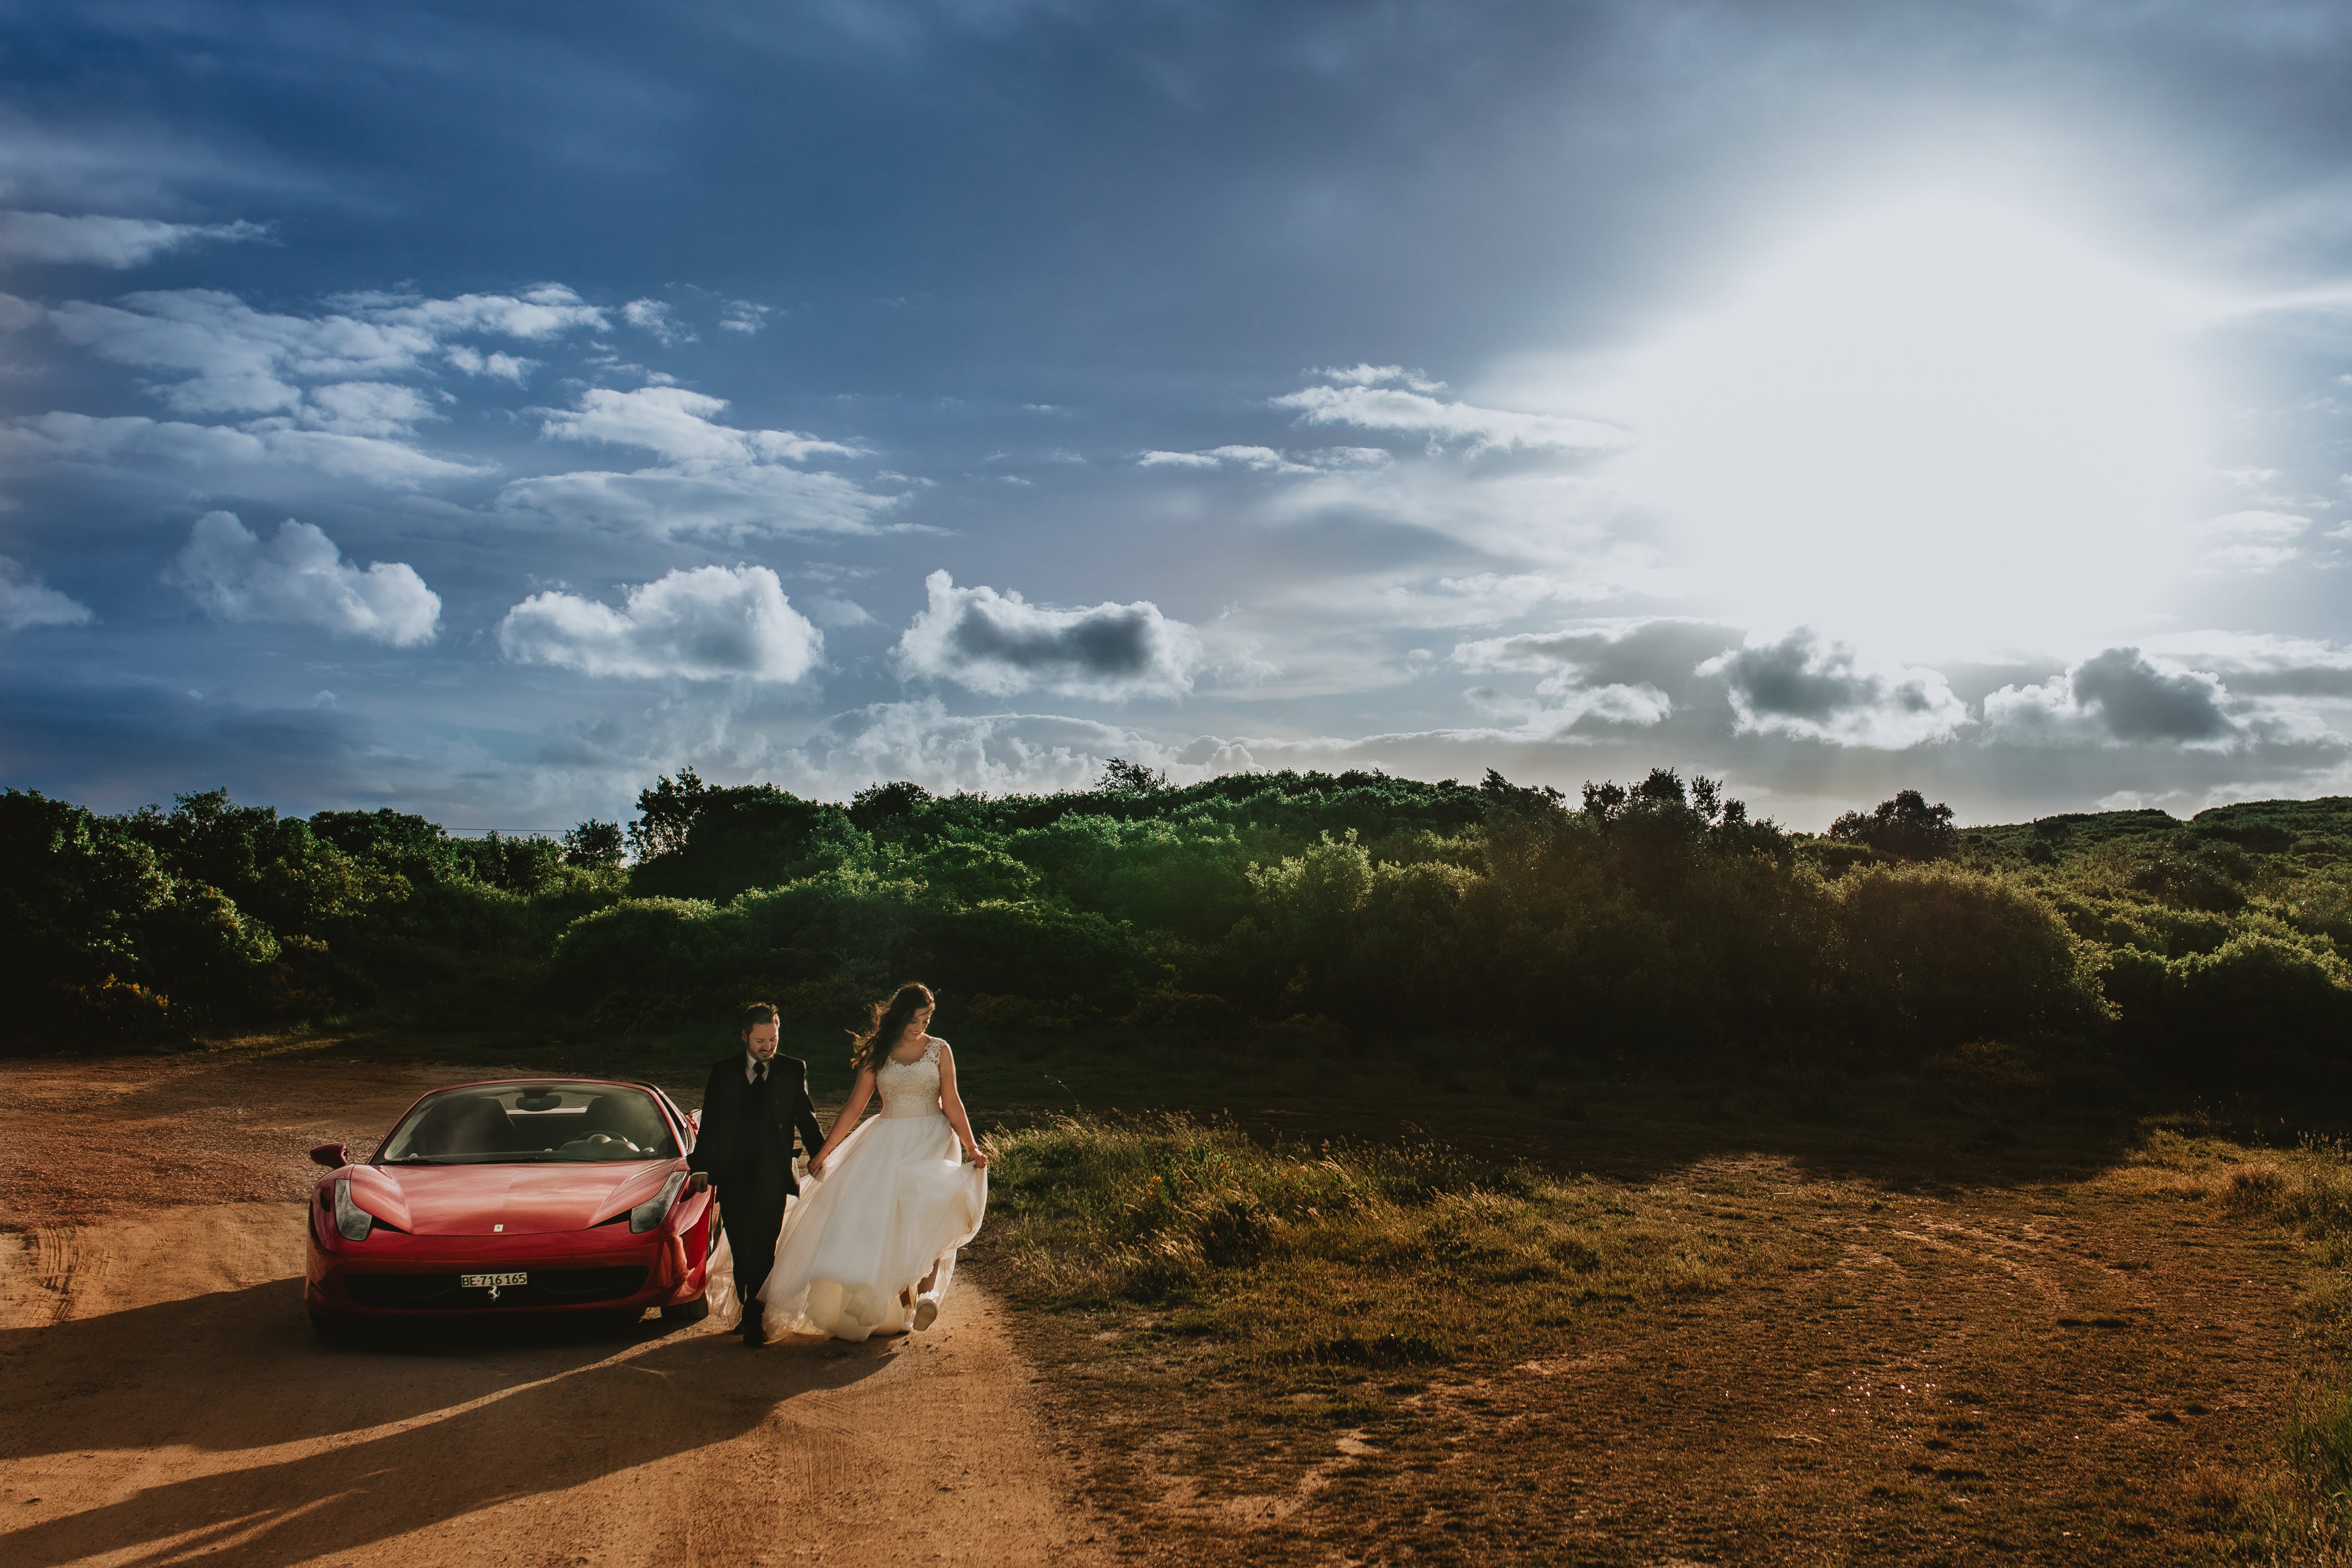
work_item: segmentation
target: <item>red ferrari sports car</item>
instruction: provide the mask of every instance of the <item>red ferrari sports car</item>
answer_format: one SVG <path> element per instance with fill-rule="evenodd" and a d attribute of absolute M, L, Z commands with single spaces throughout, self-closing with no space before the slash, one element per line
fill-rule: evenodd
<path fill-rule="evenodd" d="M 311 1160 L 332 1170 L 318 1183 L 310 1208 L 306 1301 L 313 1322 L 323 1328 L 362 1321 L 535 1310 L 630 1311 L 657 1306 L 665 1318 L 688 1321 L 702 1317 L 718 1210 L 703 1176 L 687 1168 L 697 1124 L 657 1088 L 643 1083 L 532 1079 L 475 1083 L 432 1091 L 412 1105 L 370 1158 L 355 1163 L 341 1143 L 313 1149 Z"/>

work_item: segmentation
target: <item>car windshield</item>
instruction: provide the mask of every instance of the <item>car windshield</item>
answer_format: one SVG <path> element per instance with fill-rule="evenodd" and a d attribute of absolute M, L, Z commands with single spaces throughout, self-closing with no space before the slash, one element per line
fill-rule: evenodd
<path fill-rule="evenodd" d="M 395 1164 L 631 1161 L 677 1157 L 679 1151 L 668 1125 L 649 1092 L 635 1089 L 581 1081 L 481 1086 L 444 1091 L 421 1101 L 395 1130 L 384 1146 L 382 1163 Z"/>

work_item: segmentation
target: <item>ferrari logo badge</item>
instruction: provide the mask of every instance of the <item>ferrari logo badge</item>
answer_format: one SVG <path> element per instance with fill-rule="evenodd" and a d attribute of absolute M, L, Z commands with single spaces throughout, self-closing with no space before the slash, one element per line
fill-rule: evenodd
<path fill-rule="evenodd" d="M 493 1284 L 489 1289 L 488 1299 L 493 1301 L 499 1299 L 501 1288 Z"/>

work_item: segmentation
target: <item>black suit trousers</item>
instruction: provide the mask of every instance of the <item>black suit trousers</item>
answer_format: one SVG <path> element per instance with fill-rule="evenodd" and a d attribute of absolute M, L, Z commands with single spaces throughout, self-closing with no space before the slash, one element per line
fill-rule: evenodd
<path fill-rule="evenodd" d="M 778 1238 L 789 1195 L 782 1184 L 744 1182 L 723 1184 L 719 1194 L 721 1222 L 732 1256 L 735 1286 L 739 1301 L 748 1306 L 772 1269 Z"/>

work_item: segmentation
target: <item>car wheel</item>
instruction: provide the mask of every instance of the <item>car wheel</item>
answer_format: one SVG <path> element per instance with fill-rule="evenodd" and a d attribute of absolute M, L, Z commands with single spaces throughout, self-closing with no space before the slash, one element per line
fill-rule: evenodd
<path fill-rule="evenodd" d="M 701 1321 L 709 1317 L 711 1309 L 706 1296 L 698 1296 L 689 1301 L 673 1305 L 666 1305 L 660 1308 L 661 1318 L 665 1322 L 684 1324 Z"/>
<path fill-rule="evenodd" d="M 310 1324 L 318 1339 L 331 1342 L 346 1342 L 352 1337 L 351 1325 L 323 1312 L 317 1306 L 306 1304 L 306 1311 Z"/>

